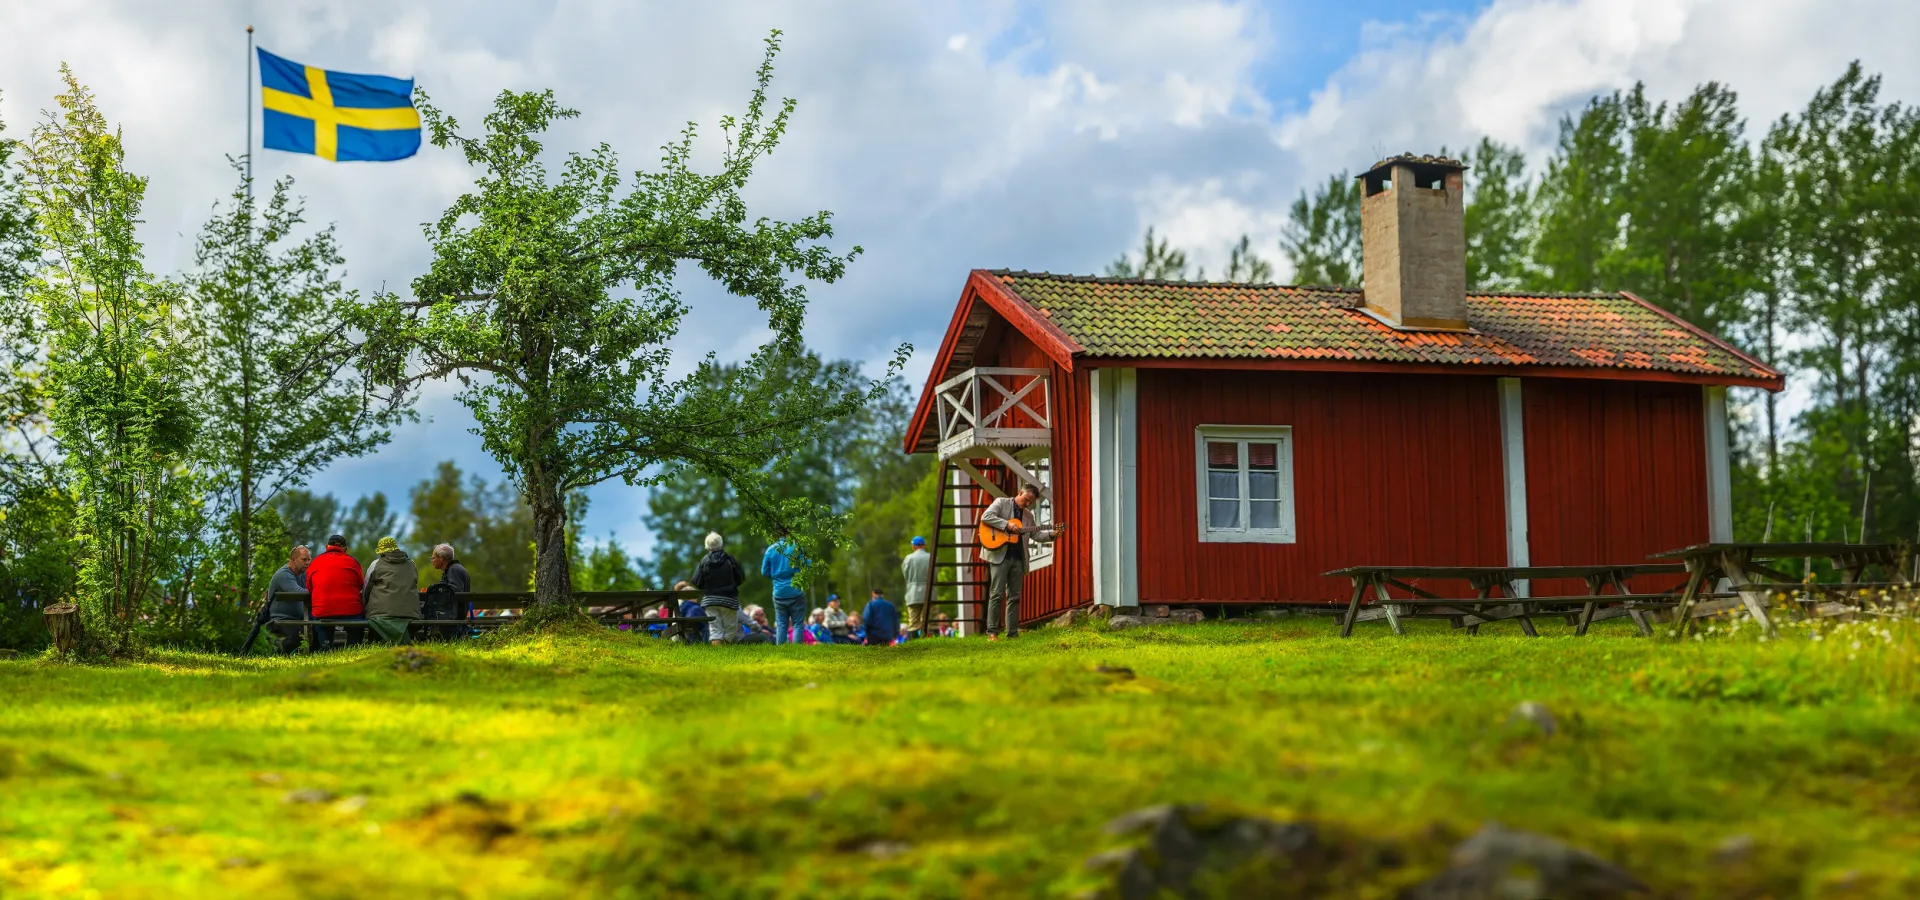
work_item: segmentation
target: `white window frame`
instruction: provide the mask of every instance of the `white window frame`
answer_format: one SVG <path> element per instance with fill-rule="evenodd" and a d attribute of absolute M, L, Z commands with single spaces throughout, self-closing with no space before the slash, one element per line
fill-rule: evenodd
<path fill-rule="evenodd" d="M 1204 543 L 1296 543 L 1292 445 L 1292 427 L 1287 426 L 1202 425 L 1195 428 L 1195 448 L 1196 504 L 1199 540 Z M 1209 489 L 1207 445 L 1209 441 L 1232 441 L 1241 444 L 1239 456 L 1240 487 L 1239 494 L 1241 528 L 1217 529 L 1209 525 Z M 1276 443 L 1276 466 L 1279 478 L 1278 498 L 1280 502 L 1279 528 L 1255 529 L 1249 525 L 1248 455 L 1244 445 L 1250 443 Z"/>
<path fill-rule="evenodd" d="M 1040 485 L 1049 490 L 1035 498 L 1030 517 L 1035 523 L 1053 524 L 1054 519 L 1051 501 L 1045 498 L 1053 486 L 1050 455 L 1050 447 L 1034 447 L 1014 455 L 1028 470 Z M 1027 549 L 1028 557 L 1028 571 L 1034 571 L 1051 566 L 1055 557 L 1055 542 L 1032 541 Z"/>

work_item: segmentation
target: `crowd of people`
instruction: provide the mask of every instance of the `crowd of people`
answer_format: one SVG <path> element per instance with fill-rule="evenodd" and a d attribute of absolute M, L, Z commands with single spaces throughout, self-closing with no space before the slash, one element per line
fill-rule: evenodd
<path fill-rule="evenodd" d="M 689 580 L 675 583 L 676 592 L 700 591 L 701 599 L 682 599 L 677 611 L 666 605 L 646 612 L 641 627 L 650 635 L 684 643 L 727 644 L 731 643 L 891 645 L 922 637 L 955 635 L 950 618 L 940 613 L 930 629 L 926 616 L 929 594 L 927 579 L 932 564 L 923 538 L 916 536 L 901 568 L 907 584 L 905 600 L 909 617 L 903 623 L 898 606 L 877 586 L 861 611 L 847 610 L 837 594 L 830 594 L 824 607 L 809 608 L 806 594 L 793 582 L 811 564 L 785 535 L 766 550 L 759 571 L 772 582 L 773 617 L 761 605 L 740 605 L 740 589 L 748 577 L 738 560 L 726 551 L 724 537 L 712 532 L 704 540 L 705 553 Z"/>
<path fill-rule="evenodd" d="M 275 572 L 268 585 L 264 614 L 279 637 L 277 649 L 282 654 L 294 653 L 305 638 L 314 652 L 331 649 L 337 628 L 346 646 L 361 644 L 370 630 L 374 638 L 390 643 L 408 643 L 410 623 L 423 617 L 418 567 L 392 536 L 378 540 L 373 561 L 364 568 L 348 550 L 347 538 L 338 534 L 330 536 L 318 557 L 305 545 L 293 547 L 288 563 Z M 450 545 L 442 543 L 430 551 L 429 564 L 442 572 L 436 588 L 447 593 L 465 593 L 471 590 L 471 578 Z M 324 624 L 311 628 L 283 623 L 310 619 Z"/>
<path fill-rule="evenodd" d="M 704 541 L 705 551 L 690 579 L 675 584 L 676 592 L 699 591 L 700 599 L 683 599 L 677 609 L 665 604 L 620 627 L 683 643 L 847 644 L 885 646 L 925 637 L 956 635 L 953 621 L 943 612 L 929 618 L 933 561 L 922 537 L 916 536 L 901 563 L 906 617 L 878 586 L 860 611 L 844 609 L 838 594 L 830 594 L 824 607 L 809 608 L 807 595 L 793 582 L 812 564 L 784 533 L 763 555 L 758 572 L 771 581 L 772 621 L 760 605 L 741 605 L 741 589 L 749 577 L 739 561 L 726 551 L 723 536 L 709 532 Z M 260 621 L 272 624 L 281 654 L 295 653 L 304 637 L 314 651 L 331 649 L 336 628 L 348 647 L 372 637 L 386 643 L 408 643 L 412 623 L 423 618 L 423 596 L 448 600 L 471 591 L 471 579 L 450 545 L 441 543 L 430 552 L 428 563 L 442 574 L 437 582 L 422 592 L 418 567 L 392 536 L 378 540 L 373 561 L 364 568 L 348 550 L 346 537 L 333 534 L 317 557 L 305 545 L 293 548 L 288 563 L 271 577 Z M 1059 528 L 1022 527 L 1020 519 L 1036 499 L 1036 488 L 1023 485 L 1014 495 L 997 499 L 983 511 L 982 523 L 1009 536 L 1007 543 L 980 553 L 990 572 L 986 620 L 989 639 L 1018 636 L 1020 587 L 1026 573 L 1029 541 L 1052 541 Z M 451 605 L 437 617 L 455 618 Z M 318 628 L 291 623 L 317 621 Z"/>

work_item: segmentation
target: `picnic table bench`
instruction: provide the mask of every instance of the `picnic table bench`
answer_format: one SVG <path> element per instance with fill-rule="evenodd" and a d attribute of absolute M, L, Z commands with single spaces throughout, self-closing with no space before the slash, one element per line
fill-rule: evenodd
<path fill-rule="evenodd" d="M 680 600 L 698 600 L 702 593 L 697 590 L 643 590 L 621 591 L 573 592 L 573 604 L 588 610 L 590 616 L 602 624 L 641 623 L 648 625 L 709 622 L 712 616 L 683 616 L 675 615 L 645 618 L 645 611 L 661 603 L 673 604 Z M 456 618 L 424 618 L 408 620 L 409 638 L 414 637 L 416 628 L 443 626 L 451 628 L 485 629 L 498 628 L 518 620 L 520 616 L 498 615 L 475 615 L 476 611 L 520 609 L 538 604 L 535 595 L 529 591 L 508 592 L 470 592 L 452 594 L 464 615 Z M 314 619 L 308 605 L 305 619 L 273 619 L 267 624 L 308 628 L 346 626 L 363 627 L 368 625 L 366 618 L 344 619 Z M 282 591 L 271 594 L 268 603 L 283 599 L 296 599 L 307 605 L 311 595 L 307 592 Z"/>
<path fill-rule="evenodd" d="M 1401 618 L 1445 618 L 1475 634 L 1480 625 L 1515 619 L 1527 636 L 1539 636 L 1531 619 L 1537 616 L 1565 617 L 1574 626 L 1576 635 L 1585 635 L 1593 622 L 1629 616 L 1644 636 L 1653 634 L 1646 613 L 1672 607 L 1679 601 L 1673 593 L 1637 594 L 1628 589 L 1627 580 L 1641 575 L 1684 574 L 1686 567 L 1678 563 L 1643 563 L 1616 565 L 1551 566 L 1357 566 L 1326 572 L 1327 577 L 1349 577 L 1354 587 L 1342 622 L 1341 637 L 1349 637 L 1356 623 L 1385 619 L 1396 634 L 1403 634 Z M 1521 596 L 1515 582 L 1539 579 L 1580 579 L 1587 585 L 1588 594 L 1544 597 Z M 1466 581 L 1475 592 L 1473 598 L 1448 598 L 1412 583 L 1423 579 Z M 1412 599 L 1396 599 L 1388 592 L 1391 587 L 1413 595 Z"/>
<path fill-rule="evenodd" d="M 1650 555 L 1650 559 L 1679 560 L 1689 575 L 1679 595 L 1675 617 L 1683 634 L 1691 620 L 1743 606 L 1769 636 L 1778 633 L 1768 609 L 1770 595 L 1804 591 L 1794 606 L 1803 619 L 1846 614 L 1856 611 L 1850 602 L 1870 599 L 1862 593 L 1887 588 L 1912 589 L 1913 545 L 1906 543 L 1785 542 L 1708 542 Z M 1827 558 L 1841 578 L 1840 584 L 1823 584 L 1812 581 L 1811 560 Z M 1865 583 L 1859 579 L 1869 566 L 1879 566 L 1899 580 Z M 1777 560 L 1804 559 L 1803 574 L 1798 578 L 1779 569 Z M 1724 580 L 1730 584 L 1731 592 L 1716 592 L 1706 589 Z"/>

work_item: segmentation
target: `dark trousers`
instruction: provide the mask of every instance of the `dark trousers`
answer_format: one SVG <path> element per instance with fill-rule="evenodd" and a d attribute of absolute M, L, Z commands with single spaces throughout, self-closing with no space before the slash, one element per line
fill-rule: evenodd
<path fill-rule="evenodd" d="M 1023 580 L 1027 570 L 1027 562 L 1019 547 L 1011 547 L 1002 562 L 989 565 L 989 580 L 986 617 L 986 630 L 988 634 L 999 633 L 1001 620 L 1001 605 L 1004 601 L 1005 632 L 1008 637 L 1017 636 L 1019 629 L 1019 607 Z"/>
<path fill-rule="evenodd" d="M 320 621 L 330 623 L 316 627 L 314 646 L 315 651 L 332 650 L 332 633 L 335 627 L 331 622 L 364 620 L 362 616 L 353 616 L 341 616 L 315 617 Z M 351 647 L 358 645 L 364 641 L 366 627 L 362 625 L 339 625 L 344 634 L 344 646 Z"/>
<path fill-rule="evenodd" d="M 280 637 L 277 643 L 277 650 L 280 655 L 291 655 L 297 651 L 303 639 L 303 633 L 306 629 L 302 626 L 280 624 L 276 622 L 270 625 L 272 631 Z"/>

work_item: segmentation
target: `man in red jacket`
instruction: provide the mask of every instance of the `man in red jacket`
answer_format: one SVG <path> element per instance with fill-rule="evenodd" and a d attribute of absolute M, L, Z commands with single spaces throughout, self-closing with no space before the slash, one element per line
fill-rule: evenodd
<path fill-rule="evenodd" d="M 360 620 L 364 618 L 361 600 L 365 574 L 360 565 L 346 550 L 347 541 L 344 536 L 334 535 L 329 538 L 324 552 L 312 560 L 307 569 L 307 582 L 313 618 L 323 620 Z M 365 629 L 364 625 L 343 625 L 346 646 L 353 646 L 362 642 Z M 317 629 L 316 651 L 331 649 L 333 625 L 324 625 Z"/>

